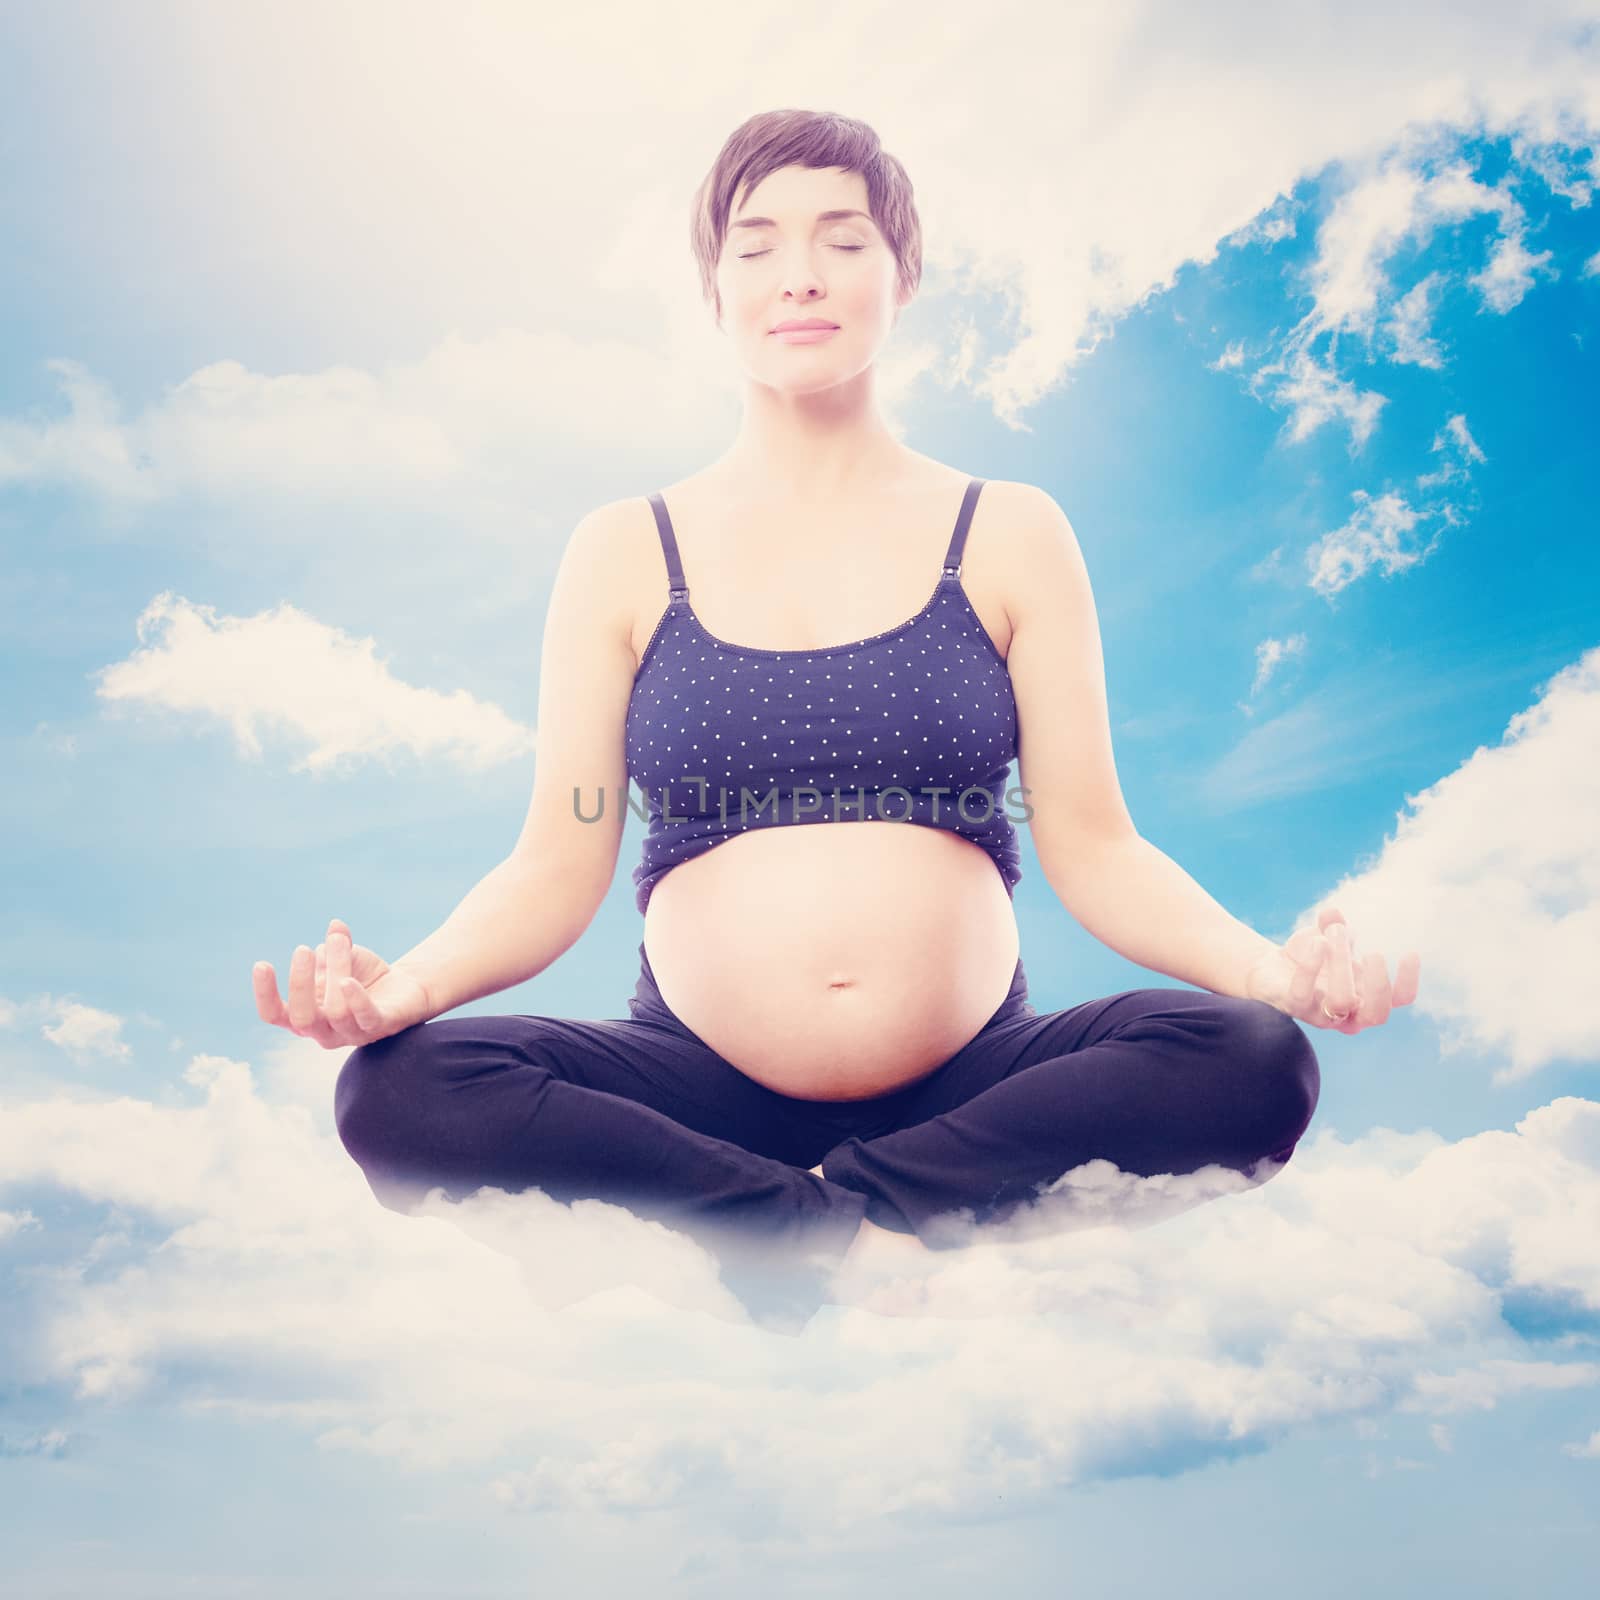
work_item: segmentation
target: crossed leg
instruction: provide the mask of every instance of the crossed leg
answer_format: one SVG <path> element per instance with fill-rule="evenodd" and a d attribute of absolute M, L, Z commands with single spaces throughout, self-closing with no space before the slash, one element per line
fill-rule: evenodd
<path fill-rule="evenodd" d="M 972 1228 L 1009 1217 L 1073 1168 L 1100 1158 L 1131 1176 L 1186 1175 L 1213 1164 L 1254 1178 L 1279 1170 L 1310 1123 L 1320 1092 L 1320 1071 L 1311 1042 L 1296 1021 L 1264 1003 L 1178 987 L 1130 990 L 1052 1013 L 1021 1015 L 987 1029 L 914 1089 L 885 1133 L 848 1137 L 824 1155 L 820 1171 L 833 1183 L 866 1196 L 866 1218 L 890 1230 L 913 1233 L 934 1249 L 969 1242 Z"/>
<path fill-rule="evenodd" d="M 1267 1005 L 1185 989 L 1137 989 L 1041 1016 L 1029 1011 L 992 1024 L 924 1080 L 872 1101 L 831 1104 L 780 1096 L 745 1076 L 687 1031 L 633 1018 L 596 1021 L 524 1015 L 441 1017 L 350 1052 L 334 1090 L 338 1133 L 382 1203 L 406 1211 L 434 1186 L 456 1199 L 490 1184 L 514 1192 L 536 1185 L 557 1200 L 604 1198 L 693 1234 L 719 1256 L 726 1280 L 749 1306 L 810 1315 L 830 1291 L 842 1262 L 886 1259 L 879 1229 L 940 1249 L 968 1241 L 972 1227 L 1010 1215 L 1075 1166 L 1101 1157 L 1129 1174 L 1188 1173 L 1212 1162 L 1250 1173 L 1264 1160 L 1286 1160 L 1313 1115 L 1320 1083 L 1315 1055 L 1299 1025 Z"/>
<path fill-rule="evenodd" d="M 792 1307 L 814 1312 L 828 1277 L 858 1231 L 866 1200 L 803 1169 L 839 1137 L 838 1107 L 779 1096 L 738 1071 L 688 1031 L 634 1018 L 591 1020 L 528 1015 L 439 1017 L 353 1050 L 341 1067 L 333 1098 L 339 1136 L 383 1205 L 409 1213 L 435 1187 L 455 1201 L 487 1186 L 515 1193 L 535 1186 L 559 1202 L 598 1197 L 687 1233 L 717 1256 L 725 1283 L 752 1311 L 782 1320 Z"/>

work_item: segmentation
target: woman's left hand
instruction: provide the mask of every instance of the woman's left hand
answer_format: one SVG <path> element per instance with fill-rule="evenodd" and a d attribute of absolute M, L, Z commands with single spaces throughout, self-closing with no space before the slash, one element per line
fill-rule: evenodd
<path fill-rule="evenodd" d="M 1340 910 L 1329 905 L 1318 912 L 1318 929 L 1301 928 L 1281 947 L 1261 957 L 1247 972 L 1245 983 L 1247 998 L 1260 999 L 1302 1022 L 1348 1034 L 1386 1022 L 1393 1006 L 1410 1004 L 1417 997 L 1421 957 L 1413 950 L 1400 959 L 1392 987 L 1382 953 L 1369 953 L 1357 966 L 1353 938 Z"/>

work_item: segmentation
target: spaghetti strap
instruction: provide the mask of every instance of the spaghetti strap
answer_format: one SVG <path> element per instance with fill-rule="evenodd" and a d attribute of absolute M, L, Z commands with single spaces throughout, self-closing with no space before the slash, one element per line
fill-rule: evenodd
<path fill-rule="evenodd" d="M 662 495 L 658 492 L 649 495 L 648 499 L 654 513 L 660 540 L 663 549 L 669 576 L 669 596 L 686 598 L 688 593 L 680 560 L 674 530 Z"/>
<path fill-rule="evenodd" d="M 932 592 L 918 611 L 896 625 L 844 642 L 785 649 L 743 644 L 712 634 L 691 605 L 664 493 L 650 495 L 673 592 L 640 651 L 629 694 L 624 742 L 627 776 L 645 792 L 650 823 L 633 879 L 636 909 L 645 915 L 653 890 L 666 875 L 738 834 L 771 825 L 878 817 L 952 830 L 990 855 L 1009 896 L 1021 875 L 1021 847 L 1005 801 L 1008 766 L 1017 758 L 1019 719 L 1007 661 L 960 584 L 960 562 L 983 479 L 948 474 L 964 491 L 943 574 L 930 575 Z M 981 816 L 969 815 L 968 792 L 990 796 Z M 963 706 L 961 717 L 951 715 L 944 697 L 954 691 Z M 962 804 L 938 806 L 938 796 L 961 795 Z M 823 784 L 833 786 L 831 811 Z"/>
<path fill-rule="evenodd" d="M 965 541 L 978 496 L 986 480 L 974 477 L 969 480 L 945 559 L 944 572 L 948 574 L 959 574 Z"/>

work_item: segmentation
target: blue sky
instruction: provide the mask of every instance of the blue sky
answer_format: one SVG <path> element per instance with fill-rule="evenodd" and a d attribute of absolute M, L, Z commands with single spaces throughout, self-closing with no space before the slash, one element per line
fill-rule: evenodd
<path fill-rule="evenodd" d="M 531 9 L 63 4 L 0 17 L 0 446 L 7 918 L 0 986 L 1 1596 L 740 1594 L 964 1594 L 1003 1571 L 1014 1594 L 1171 1589 L 1207 1596 L 1292 1578 L 1300 1594 L 1576 1594 L 1595 1563 L 1600 1465 L 1600 1033 L 1588 995 L 1600 946 L 1600 606 L 1594 392 L 1600 341 L 1600 11 L 1589 5 L 1469 18 L 1450 8 L 1178 9 L 919 6 L 915 42 L 897 14 L 847 7 L 787 20 L 720 4 L 683 19 L 622 7 L 550 28 Z M 1295 1160 L 1274 1182 L 1141 1231 L 1094 1229 L 938 1267 L 935 1303 L 986 1302 L 993 1315 L 907 1321 L 830 1308 L 796 1341 L 739 1326 L 698 1253 L 619 1217 L 521 1196 L 410 1219 L 378 1209 L 331 1127 L 335 1053 L 259 1023 L 248 976 L 340 917 L 391 958 L 430 932 L 517 836 L 535 767 L 540 622 L 565 536 L 592 505 L 662 486 L 720 454 L 737 423 L 737 386 L 698 293 L 684 227 L 688 198 L 724 135 L 755 109 L 830 106 L 870 120 L 914 176 L 927 244 L 923 286 L 883 358 L 884 409 L 915 448 L 981 476 L 1043 485 L 1070 515 L 1096 586 L 1119 776 L 1138 825 L 1238 917 L 1279 940 L 1332 900 L 1366 949 L 1423 954 L 1418 1003 L 1355 1039 L 1315 1030 L 1323 1097 Z M 631 819 L 611 894 L 582 940 L 534 982 L 462 1009 L 619 1016 L 638 967 Z M 1016 910 L 1037 1007 L 1158 982 L 1079 930 L 1041 879 L 1025 828 Z M 672 1276 L 693 1302 L 675 1307 L 635 1285 Z"/>

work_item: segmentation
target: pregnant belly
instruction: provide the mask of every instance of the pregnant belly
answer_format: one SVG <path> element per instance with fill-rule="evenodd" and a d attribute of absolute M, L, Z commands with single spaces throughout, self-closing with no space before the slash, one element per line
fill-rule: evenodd
<path fill-rule="evenodd" d="M 947 830 L 881 819 L 782 826 L 744 832 L 673 869 L 656 884 L 647 907 L 643 942 L 663 1000 L 686 1026 L 740 1071 L 776 1092 L 808 1100 L 855 1100 L 888 1093 L 932 1072 L 978 1033 L 1009 991 L 1020 951 L 1011 900 L 993 861 L 980 847 Z"/>

